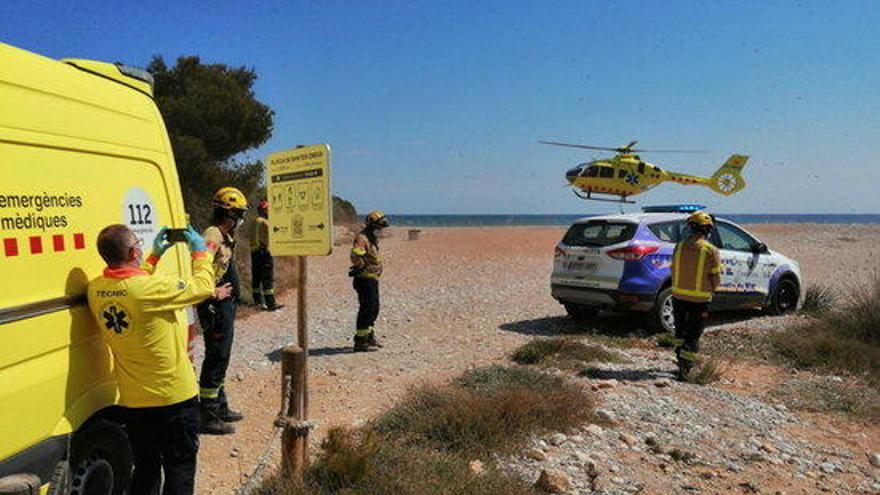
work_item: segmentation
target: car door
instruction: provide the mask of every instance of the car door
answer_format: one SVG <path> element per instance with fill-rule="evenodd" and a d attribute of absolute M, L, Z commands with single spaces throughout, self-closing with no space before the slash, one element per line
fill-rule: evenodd
<path fill-rule="evenodd" d="M 718 221 L 712 236 L 712 242 L 720 249 L 723 266 L 722 268 L 721 283 L 716 296 L 718 300 L 716 305 L 723 309 L 730 309 L 760 306 L 766 298 L 769 280 L 765 280 L 762 262 L 766 262 L 766 253 L 756 252 L 756 247 L 761 244 L 749 234 L 732 224 L 722 221 Z"/>

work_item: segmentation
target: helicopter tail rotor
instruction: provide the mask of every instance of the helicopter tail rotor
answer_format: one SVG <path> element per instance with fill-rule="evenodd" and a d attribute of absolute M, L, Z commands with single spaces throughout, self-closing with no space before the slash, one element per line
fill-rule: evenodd
<path fill-rule="evenodd" d="M 732 195 L 746 187 L 746 182 L 741 173 L 749 157 L 744 155 L 732 155 L 712 176 L 708 185 L 716 192 L 726 196 Z"/>

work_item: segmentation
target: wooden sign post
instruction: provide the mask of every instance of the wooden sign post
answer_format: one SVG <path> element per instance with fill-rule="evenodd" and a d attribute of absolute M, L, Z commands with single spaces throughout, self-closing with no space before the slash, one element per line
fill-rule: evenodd
<path fill-rule="evenodd" d="M 296 256 L 298 260 L 297 299 L 297 344 L 284 347 L 282 351 L 282 375 L 281 408 L 275 425 L 282 426 L 282 475 L 289 478 L 301 476 L 308 460 L 308 435 L 313 423 L 309 422 L 308 369 L 308 353 L 307 256 L 329 255 L 332 249 L 332 198 L 329 179 L 330 147 L 325 145 L 301 146 L 291 150 L 270 154 L 267 186 L 270 198 L 270 250 L 274 256 Z"/>

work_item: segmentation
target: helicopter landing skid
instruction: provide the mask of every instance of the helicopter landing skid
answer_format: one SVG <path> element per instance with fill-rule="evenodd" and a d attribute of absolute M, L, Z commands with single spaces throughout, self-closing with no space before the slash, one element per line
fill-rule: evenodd
<path fill-rule="evenodd" d="M 603 197 L 594 197 L 590 191 L 584 194 L 576 190 L 571 191 L 578 197 L 585 200 L 599 201 L 606 202 L 628 204 L 635 204 L 635 201 L 627 200 L 625 196 L 619 196 L 615 199 Z"/>

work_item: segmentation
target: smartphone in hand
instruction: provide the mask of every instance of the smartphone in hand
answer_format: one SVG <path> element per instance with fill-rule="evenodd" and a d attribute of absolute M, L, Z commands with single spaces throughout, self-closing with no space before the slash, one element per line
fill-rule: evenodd
<path fill-rule="evenodd" d="M 166 232 L 166 238 L 168 242 L 175 243 L 186 243 L 187 241 L 186 237 L 185 237 L 184 233 L 186 229 L 168 229 Z"/>

